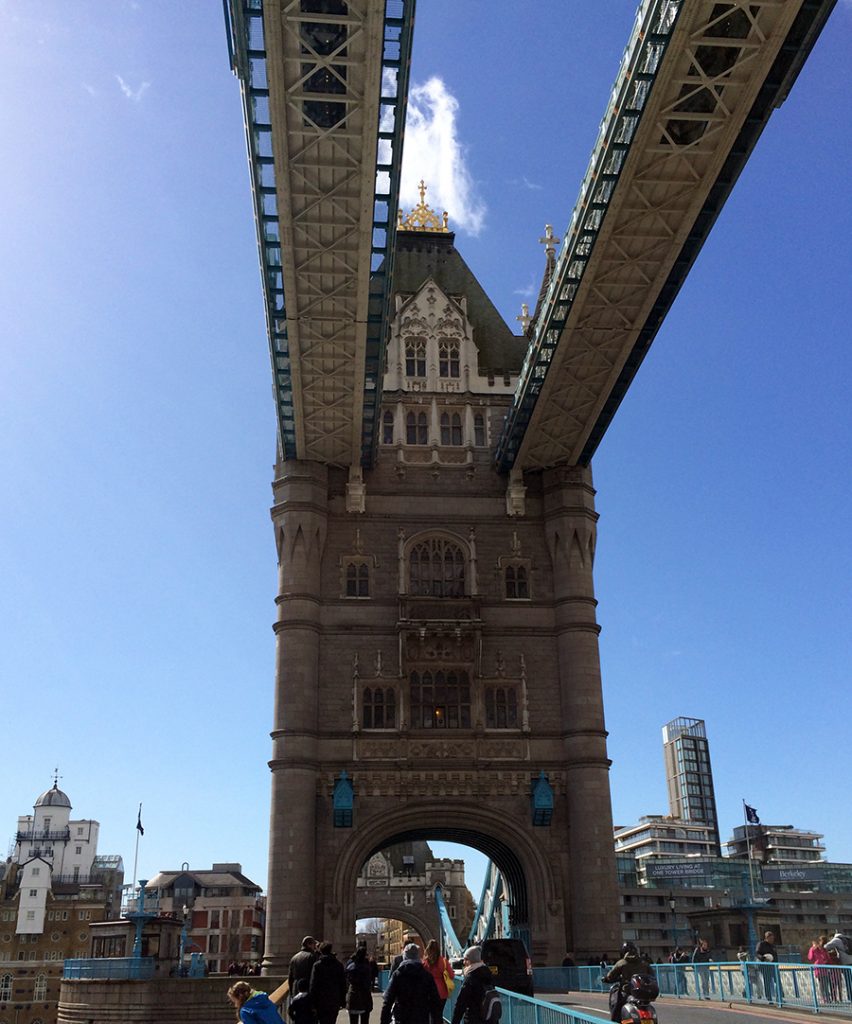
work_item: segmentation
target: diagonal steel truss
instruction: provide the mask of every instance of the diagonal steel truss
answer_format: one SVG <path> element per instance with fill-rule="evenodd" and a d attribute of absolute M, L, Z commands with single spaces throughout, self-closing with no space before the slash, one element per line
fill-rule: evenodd
<path fill-rule="evenodd" d="M 798 0 L 755 0 L 721 3 L 716 0 L 653 0 L 643 4 L 614 89 L 611 103 L 542 309 L 497 456 L 501 468 L 528 469 L 588 461 L 769 115 L 789 87 L 792 71 L 813 42 L 812 26 L 832 8 L 833 0 L 821 4 Z"/>

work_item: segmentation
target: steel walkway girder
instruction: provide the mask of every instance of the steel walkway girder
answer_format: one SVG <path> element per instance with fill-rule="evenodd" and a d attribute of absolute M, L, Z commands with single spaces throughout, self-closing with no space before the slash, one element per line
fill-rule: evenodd
<path fill-rule="evenodd" d="M 646 2 L 613 92 L 613 100 L 535 327 L 530 350 L 497 454 L 501 468 L 534 469 L 589 459 L 590 435 L 599 428 L 605 406 L 611 405 L 629 360 L 636 360 L 637 338 L 654 332 L 647 327 L 676 267 L 683 265 L 685 248 L 693 246 L 687 269 L 713 223 L 706 215 L 707 200 L 720 181 L 762 91 L 790 37 L 793 24 L 809 0 L 764 0 L 721 7 L 713 0 Z M 664 16 L 678 9 L 666 47 L 649 53 L 648 28 L 656 26 L 654 38 L 664 36 Z M 642 81 L 635 81 L 637 69 L 643 71 Z M 770 114 L 762 112 L 761 128 Z"/>

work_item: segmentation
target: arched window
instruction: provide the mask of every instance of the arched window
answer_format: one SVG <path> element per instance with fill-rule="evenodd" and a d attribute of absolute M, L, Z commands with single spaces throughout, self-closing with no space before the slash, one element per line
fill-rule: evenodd
<path fill-rule="evenodd" d="M 394 443 L 394 415 L 392 411 L 387 410 L 383 413 L 382 422 L 382 443 L 390 445 Z"/>
<path fill-rule="evenodd" d="M 46 998 L 47 988 L 47 976 L 41 973 L 36 976 L 34 986 L 33 997 L 33 1001 L 40 1002 Z"/>
<path fill-rule="evenodd" d="M 448 729 L 470 728 L 470 686 L 467 671 L 446 670 L 432 671 L 427 670 L 422 672 L 414 671 L 410 675 L 411 728 Z"/>
<path fill-rule="evenodd" d="M 459 343 L 448 339 L 442 339 L 439 344 L 439 376 L 443 378 L 458 378 L 460 375 L 460 366 Z"/>
<path fill-rule="evenodd" d="M 389 729 L 395 727 L 395 719 L 396 696 L 393 688 L 368 687 L 363 690 L 362 703 L 362 723 L 364 729 Z"/>
<path fill-rule="evenodd" d="M 408 412 L 406 418 L 406 443 L 410 445 L 426 445 L 428 442 L 428 420 L 425 412 L 416 413 L 412 412 Z"/>
<path fill-rule="evenodd" d="M 517 728 L 517 696 L 515 687 L 488 687 L 485 693 L 486 715 L 486 728 Z"/>
<path fill-rule="evenodd" d="M 8 973 L 0 976 L 0 1002 L 10 1001 L 12 996 L 12 975 Z"/>
<path fill-rule="evenodd" d="M 465 558 L 460 546 L 442 538 L 430 538 L 413 546 L 409 555 L 409 593 L 413 596 L 422 596 L 452 598 L 464 597 L 465 591 Z"/>
<path fill-rule="evenodd" d="M 483 414 L 477 412 L 474 416 L 474 444 L 478 447 L 483 447 L 486 443 L 485 420 Z"/>
<path fill-rule="evenodd" d="M 369 597 L 369 565 L 365 562 L 360 561 L 358 562 L 350 562 L 346 567 L 345 593 L 346 597 Z"/>
<path fill-rule="evenodd" d="M 462 432 L 461 417 L 459 413 L 443 413 L 440 418 L 441 438 L 441 444 L 447 446 L 453 445 L 459 447 L 462 443 Z"/>
<path fill-rule="evenodd" d="M 406 366 L 406 376 L 411 377 L 426 377 L 426 344 L 424 339 L 418 338 L 413 338 L 406 342 L 405 348 Z"/>
<path fill-rule="evenodd" d="M 507 599 L 529 599 L 528 577 L 526 567 L 522 565 L 508 565 L 505 571 L 505 581 L 506 595 Z"/>

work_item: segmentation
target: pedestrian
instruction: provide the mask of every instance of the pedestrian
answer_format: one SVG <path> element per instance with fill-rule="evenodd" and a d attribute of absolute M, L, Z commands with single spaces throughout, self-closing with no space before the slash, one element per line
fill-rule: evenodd
<path fill-rule="evenodd" d="M 266 993 L 252 989 L 247 981 L 238 981 L 228 989 L 227 996 L 232 1005 L 238 1012 L 238 1020 L 247 1024 L 281 1024 L 281 1019 L 275 1005 Z"/>
<path fill-rule="evenodd" d="M 564 968 L 573 968 L 576 966 L 573 952 L 568 951 L 563 958 L 561 965 Z"/>
<path fill-rule="evenodd" d="M 347 985 L 345 1005 L 349 1013 L 350 1024 L 368 1024 L 373 1005 L 372 994 L 372 972 L 365 947 L 359 946 L 346 964 L 345 973 Z"/>
<path fill-rule="evenodd" d="M 316 1014 L 308 990 L 308 982 L 304 979 L 300 979 L 297 983 L 297 990 L 292 995 L 288 1009 L 288 1015 L 294 1024 L 315 1024 Z"/>
<path fill-rule="evenodd" d="M 626 998 L 626 986 L 632 976 L 637 975 L 654 977 L 653 971 L 648 961 L 638 953 L 636 946 L 631 942 L 627 942 L 622 945 L 621 952 L 621 957 L 604 976 L 602 980 L 606 983 L 611 983 L 613 987 L 610 992 L 610 1016 L 612 1021 L 621 1022 L 621 1011 Z"/>
<path fill-rule="evenodd" d="M 305 980 L 309 985 L 312 968 L 318 958 L 317 947 L 317 940 L 311 936 L 305 936 L 302 941 L 300 950 L 290 960 L 288 975 L 289 989 L 291 997 L 298 991 L 298 981 Z"/>
<path fill-rule="evenodd" d="M 454 987 L 454 971 L 448 959 L 441 954 L 437 940 L 431 939 L 426 945 L 423 963 L 426 969 L 432 976 L 435 982 L 440 1001 L 440 1009 L 437 1019 L 438 1024 L 443 1020 L 443 1009 L 450 992 Z"/>
<path fill-rule="evenodd" d="M 775 1000 L 775 996 L 777 964 L 777 949 L 774 942 L 774 934 L 771 930 L 767 930 L 762 941 L 756 946 L 756 959 L 761 962 L 759 969 L 763 983 L 764 995 L 767 1001 L 771 1002 Z"/>
<path fill-rule="evenodd" d="M 832 961 L 831 953 L 825 948 L 827 936 L 822 935 L 813 939 L 807 954 L 807 959 L 814 967 L 814 974 L 817 981 L 823 1002 L 827 1003 L 832 1001 L 832 972 L 830 968 Z M 820 965 L 830 965 L 825 967 Z"/>
<path fill-rule="evenodd" d="M 422 964 L 420 947 L 415 943 L 409 943 L 404 947 L 400 964 L 393 972 L 384 995 L 380 1020 L 380 1024 L 391 1024 L 392 1019 L 396 1024 L 440 1024 L 439 1012 L 440 1000 L 434 979 Z"/>
<path fill-rule="evenodd" d="M 379 968 L 378 963 L 375 956 L 371 954 L 368 959 L 369 961 L 371 973 L 371 987 L 376 990 L 378 986 Z"/>
<path fill-rule="evenodd" d="M 481 946 L 472 946 L 465 950 L 463 956 L 463 984 L 454 1005 L 451 1024 L 473 1024 L 488 1024 L 482 1020 L 483 1003 L 488 993 L 495 989 L 493 977 L 489 968 L 483 963 Z"/>
<path fill-rule="evenodd" d="M 837 930 L 832 938 L 824 944 L 831 956 L 833 950 L 835 955 L 834 964 L 849 968 L 852 964 L 852 941 L 843 931 Z M 841 972 L 832 972 L 836 974 L 842 973 L 845 979 L 846 993 L 848 999 L 852 1000 L 852 970 L 847 969 Z"/>
<path fill-rule="evenodd" d="M 704 939 L 700 939 L 692 954 L 692 962 L 695 967 L 696 997 L 710 1000 L 710 968 L 706 966 L 697 966 L 709 964 L 713 960 L 708 941 Z"/>
<path fill-rule="evenodd" d="M 319 957 L 312 967 L 308 990 L 317 1016 L 318 1024 L 335 1024 L 339 1010 L 345 1005 L 347 988 L 345 971 L 343 966 L 334 954 L 332 943 L 326 941 L 319 945 Z"/>

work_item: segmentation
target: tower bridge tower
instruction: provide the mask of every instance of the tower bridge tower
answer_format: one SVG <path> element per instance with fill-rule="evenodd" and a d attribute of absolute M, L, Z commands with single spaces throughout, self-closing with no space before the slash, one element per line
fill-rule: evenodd
<path fill-rule="evenodd" d="M 618 908 L 593 577 L 597 517 L 590 469 L 574 466 L 527 473 L 519 485 L 494 469 L 494 451 L 528 343 L 512 334 L 455 247 L 447 222 L 428 208 L 422 188 L 420 204 L 400 223 L 396 238 L 392 321 L 381 397 L 378 456 L 362 473 L 306 460 L 286 459 L 277 465 L 272 514 L 280 568 L 278 607 L 266 971 L 279 974 L 305 934 L 323 935 L 342 946 L 354 935 L 357 879 L 374 853 L 400 842 L 434 839 L 461 842 L 484 851 L 499 866 L 511 895 L 511 927 L 528 941 L 536 963 L 552 962 L 567 949 L 598 953 L 618 942 Z M 552 812 L 533 809 L 535 784 L 552 794 Z M 323 387 L 321 376 L 301 387 Z"/>

